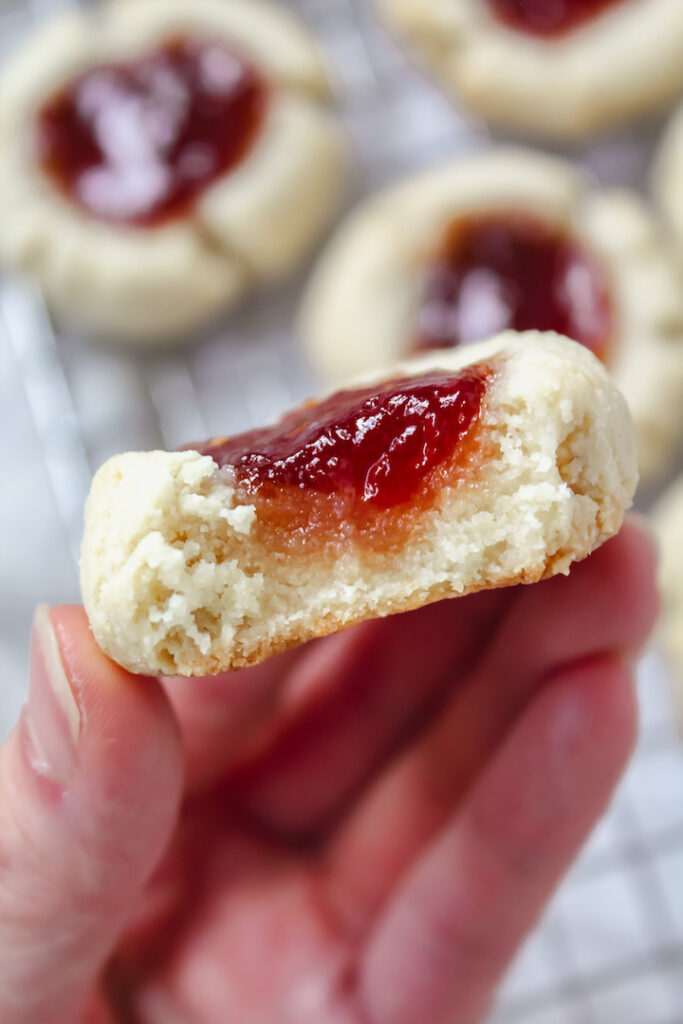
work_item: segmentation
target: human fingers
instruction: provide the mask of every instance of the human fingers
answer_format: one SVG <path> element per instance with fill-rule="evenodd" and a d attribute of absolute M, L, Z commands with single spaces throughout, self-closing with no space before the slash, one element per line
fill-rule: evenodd
<path fill-rule="evenodd" d="M 459 601 L 444 601 L 410 613 L 367 624 L 321 642 L 303 654 L 288 676 L 284 701 L 263 746 L 231 776 L 230 791 L 246 809 L 272 829 L 303 834 L 320 828 L 407 737 L 416 731 L 447 689 L 455 689 L 471 670 L 511 594 L 500 591 L 476 595 Z"/>
<path fill-rule="evenodd" d="M 636 714 L 629 666 L 612 657 L 604 657 L 560 670 L 531 704 L 460 809 L 416 863 L 378 921 L 370 937 L 360 984 L 360 998 L 369 1018 L 378 1024 L 411 1024 L 427 1019 L 433 1024 L 474 1024 L 484 1017 L 501 976 L 606 805 L 636 738 Z"/>
<path fill-rule="evenodd" d="M 20 722 L 0 752 L 0 1019 L 5 1024 L 73 1024 L 78 1021 L 104 1019 L 93 994 L 98 975 L 167 843 L 175 823 L 182 787 L 182 753 L 175 721 L 164 694 L 155 680 L 132 676 L 108 660 L 95 645 L 82 609 L 73 607 L 43 608 L 37 609 L 32 636 L 29 697 Z"/>
<path fill-rule="evenodd" d="M 226 775 L 236 760 L 243 756 L 261 732 L 278 713 L 287 679 L 304 652 L 302 648 L 286 652 L 252 668 L 210 677 L 194 678 L 165 678 L 161 680 L 179 724 L 185 755 L 186 790 L 193 794 L 210 787 Z"/>
<path fill-rule="evenodd" d="M 330 865 L 344 906 L 353 907 L 362 922 L 375 912 L 424 846 L 442 826 L 517 717 L 546 682 L 565 665 L 604 651 L 628 652 L 643 645 L 656 617 L 655 552 L 650 538 L 637 526 L 631 526 L 572 571 L 572 575 L 533 587 L 519 588 L 484 657 L 464 687 L 454 693 L 432 725 L 379 777 L 342 824 L 329 849 Z M 375 863 L 375 871 L 366 870 L 369 862 Z"/>

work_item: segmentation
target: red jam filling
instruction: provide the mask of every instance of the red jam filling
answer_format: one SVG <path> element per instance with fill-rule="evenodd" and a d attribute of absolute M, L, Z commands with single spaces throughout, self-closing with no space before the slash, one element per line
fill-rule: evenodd
<path fill-rule="evenodd" d="M 460 480 L 476 460 L 475 430 L 491 373 L 490 367 L 480 365 L 453 372 L 438 370 L 417 378 L 397 379 L 362 390 L 344 391 L 290 413 L 276 426 L 206 443 L 198 449 L 212 457 L 219 466 L 234 468 L 241 498 L 260 504 L 259 520 L 269 520 L 269 537 L 278 526 L 291 537 L 321 530 L 334 541 L 349 532 L 387 532 L 386 516 L 395 517 L 393 525 L 432 503 L 440 482 Z"/>
<path fill-rule="evenodd" d="M 608 353 L 613 324 L 612 306 L 608 282 L 599 261 L 563 231 L 526 213 L 509 212 L 457 219 L 448 231 L 444 246 L 429 268 L 418 321 L 417 349 L 445 348 L 480 340 L 508 328 L 516 330 L 553 330 L 580 342 L 604 360 Z"/>
<path fill-rule="evenodd" d="M 557 37 L 567 34 L 600 15 L 608 9 L 625 2 L 625 0 L 487 0 L 488 4 L 498 19 L 511 28 L 532 35 L 546 38 Z"/>
<path fill-rule="evenodd" d="M 153 226 L 186 213 L 201 192 L 240 163 L 252 146 L 262 123 L 267 102 L 267 85 L 255 69 L 219 43 L 180 37 L 131 62 L 93 67 L 45 103 L 37 115 L 36 138 L 38 163 L 66 196 L 99 219 L 131 226 Z"/>

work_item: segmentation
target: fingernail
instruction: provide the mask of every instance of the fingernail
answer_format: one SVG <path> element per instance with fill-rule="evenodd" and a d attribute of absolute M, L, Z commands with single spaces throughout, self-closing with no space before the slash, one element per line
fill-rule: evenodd
<path fill-rule="evenodd" d="M 58 642 L 47 605 L 39 605 L 35 612 L 30 647 L 30 679 L 26 722 L 32 749 L 31 758 L 35 770 L 59 785 L 66 785 L 70 780 L 76 767 L 77 753 L 81 724 L 81 717 L 79 707 L 65 671 Z"/>

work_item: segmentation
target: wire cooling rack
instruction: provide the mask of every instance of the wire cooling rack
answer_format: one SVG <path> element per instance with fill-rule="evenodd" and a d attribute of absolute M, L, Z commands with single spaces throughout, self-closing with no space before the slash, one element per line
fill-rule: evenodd
<path fill-rule="evenodd" d="M 0 735 L 14 722 L 24 692 L 26 639 L 35 602 L 77 600 L 77 559 L 82 507 L 93 470 L 111 453 L 131 448 L 176 447 L 190 438 L 226 433 L 263 422 L 312 391 L 313 384 L 295 346 L 293 324 L 302 278 L 282 290 L 260 294 L 212 337 L 190 350 L 151 355 L 88 346 L 77 338 L 58 334 L 37 293 L 16 280 L 0 282 L 0 457 L 4 472 L 0 504 Z M 644 658 L 639 677 L 644 719 L 637 754 L 609 812 L 518 959 L 503 988 L 490 1024 L 681 1024 L 683 1020 L 683 758 L 668 701 L 665 668 L 654 651 Z M 439 91 L 417 73 L 372 17 L 369 0 L 291 0 L 320 37 L 337 72 L 342 114 L 356 149 L 356 173 L 348 201 L 408 171 L 491 142 L 487 131 L 455 112 Z M 571 155 L 606 182 L 642 186 L 658 129 L 655 124 L 647 133 L 622 133 Z M 0 51 L 8 51 L 35 22 L 67 4 L 57 0 L 0 0 Z"/>

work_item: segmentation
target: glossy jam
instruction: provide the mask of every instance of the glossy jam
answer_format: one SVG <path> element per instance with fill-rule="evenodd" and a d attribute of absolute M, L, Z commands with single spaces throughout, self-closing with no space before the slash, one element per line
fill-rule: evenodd
<path fill-rule="evenodd" d="M 495 15 L 507 26 L 521 32 L 546 38 L 559 37 L 571 32 L 597 17 L 609 9 L 627 2 L 627 0 L 485 0 Z"/>
<path fill-rule="evenodd" d="M 267 104 L 267 86 L 255 69 L 220 44 L 193 38 L 175 39 L 134 61 L 91 68 L 44 104 L 37 117 L 36 144 L 38 163 L 66 196 L 99 219 L 128 225 L 152 226 L 185 214 L 205 188 L 237 166 L 250 149 L 260 129 Z"/>
<path fill-rule="evenodd" d="M 433 502 L 440 481 L 455 482 L 467 474 L 476 458 L 476 427 L 491 371 L 484 365 L 452 373 L 437 371 L 416 379 L 399 379 L 364 390 L 342 391 L 321 402 L 300 408 L 271 428 L 251 432 L 228 439 L 217 438 L 198 448 L 223 467 L 233 467 L 243 500 L 255 500 L 271 536 L 280 530 L 282 537 L 309 537 L 312 532 L 334 541 L 350 533 L 383 533 L 382 545 L 415 514 Z"/>
<path fill-rule="evenodd" d="M 519 330 L 554 330 L 584 344 L 603 360 L 607 357 L 613 326 L 612 307 L 608 282 L 599 261 L 575 240 L 558 229 L 528 214 L 509 212 L 458 219 L 448 231 L 443 248 L 429 268 L 418 321 L 417 349 L 451 347 L 488 337 L 508 328 Z"/>

